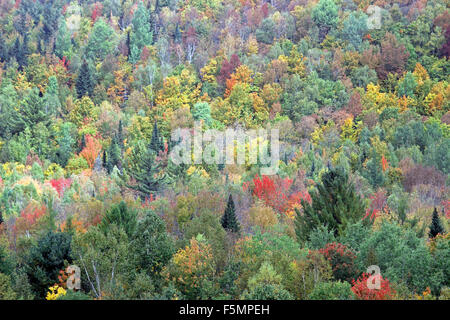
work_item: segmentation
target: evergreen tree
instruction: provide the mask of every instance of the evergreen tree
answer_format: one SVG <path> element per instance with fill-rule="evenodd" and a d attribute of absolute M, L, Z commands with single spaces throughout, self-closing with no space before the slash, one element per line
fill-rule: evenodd
<path fill-rule="evenodd" d="M 20 41 L 19 37 L 17 37 L 9 55 L 15 57 L 17 62 L 19 66 L 18 70 L 23 70 L 23 69 L 27 64 L 27 56 L 28 52 L 27 45 L 28 37 L 27 39 L 26 33 L 23 38 L 23 42 Z"/>
<path fill-rule="evenodd" d="M 240 229 L 239 223 L 236 216 L 235 209 L 235 205 L 232 197 L 230 194 L 228 201 L 227 206 L 221 220 L 222 227 L 226 230 L 236 233 L 239 233 Z"/>
<path fill-rule="evenodd" d="M 50 120 L 42 107 L 43 101 L 42 97 L 40 97 L 40 93 L 39 89 L 35 87 L 36 88 L 31 89 L 20 104 L 20 108 L 14 109 L 10 122 L 11 133 L 13 134 L 21 132 L 26 128 L 32 128 L 40 122 L 48 123 Z"/>
<path fill-rule="evenodd" d="M 348 180 L 348 176 L 341 168 L 333 168 L 324 173 L 316 191 L 311 193 L 312 203 L 310 204 L 302 199 L 303 213 L 296 209 L 297 214 L 295 224 L 295 229 L 297 237 L 300 242 L 308 241 L 310 233 L 318 226 L 325 225 L 329 231 L 333 231 L 336 236 L 348 225 L 361 220 L 365 212 L 365 205 L 363 201 L 356 192 L 354 187 Z"/>
<path fill-rule="evenodd" d="M 145 7 L 140 1 L 138 7 L 133 17 L 132 22 L 132 29 L 130 37 L 130 54 L 129 59 L 132 64 L 136 63 L 140 58 L 142 50 L 144 46 L 151 45 L 153 41 L 153 33 L 151 30 L 150 20 L 150 16 L 148 11 Z"/>
<path fill-rule="evenodd" d="M 436 208 L 435 206 L 432 217 L 432 222 L 430 226 L 429 237 L 431 238 L 435 238 L 438 234 L 442 234 L 444 233 L 444 229 L 438 213 Z"/>
<path fill-rule="evenodd" d="M 113 205 L 105 214 L 100 224 L 99 225 L 99 229 L 106 234 L 107 234 L 113 224 L 114 224 L 120 228 L 130 237 L 133 235 L 137 226 L 137 212 L 133 209 L 129 208 L 126 203 L 122 200 L 119 204 Z"/>
<path fill-rule="evenodd" d="M 153 129 L 151 142 L 150 145 L 150 149 L 154 151 L 157 155 L 159 152 L 160 151 L 164 151 L 164 145 L 161 138 L 160 138 L 158 129 L 157 124 L 157 122 L 155 121 Z"/>
<path fill-rule="evenodd" d="M 25 269 L 34 293 L 39 297 L 43 297 L 48 290 L 48 287 L 54 284 L 59 274 L 59 271 L 64 268 L 65 263 L 72 263 L 72 257 L 71 242 L 72 238 L 70 234 L 63 232 L 57 232 L 57 233 L 50 231 L 39 239 L 36 244 L 30 249 L 28 254 L 25 258 Z"/>
<path fill-rule="evenodd" d="M 148 196 L 157 192 L 161 184 L 165 182 L 166 178 L 165 174 L 160 172 L 160 163 L 156 161 L 156 154 L 154 150 L 152 150 L 150 146 L 144 147 L 140 141 L 138 144 L 133 150 L 129 164 L 128 172 L 132 178 L 136 180 L 137 184 L 135 185 L 126 185 L 129 187 L 140 192 L 144 199 L 148 197 Z"/>
<path fill-rule="evenodd" d="M 43 20 L 42 18 L 43 27 L 42 29 L 44 37 L 43 37 L 46 44 L 49 45 L 49 41 L 58 29 L 58 19 L 61 14 L 61 7 L 62 9 L 61 1 L 57 0 L 55 1 L 46 1 L 43 8 L 42 12 Z"/>
<path fill-rule="evenodd" d="M 105 167 L 108 173 L 111 173 L 114 167 L 115 166 L 121 169 L 121 150 L 117 141 L 117 136 L 114 136 L 114 137 L 108 150 L 108 156 L 106 160 L 106 165 Z M 105 156 L 106 158 L 106 153 Z"/>
<path fill-rule="evenodd" d="M 78 99 L 86 95 L 91 96 L 93 92 L 94 86 L 94 81 L 91 69 L 86 61 L 84 61 L 80 69 L 80 71 L 78 77 L 76 81 L 76 90 L 78 95 Z"/>
<path fill-rule="evenodd" d="M 373 147 L 371 154 L 371 157 L 367 162 L 366 168 L 363 172 L 363 176 L 367 179 L 374 188 L 376 188 L 383 185 L 385 179 L 382 168 L 381 157 L 375 150 Z"/>
<path fill-rule="evenodd" d="M 56 38 L 55 47 L 55 53 L 58 57 L 62 59 L 65 55 L 69 60 L 71 58 L 72 44 L 70 34 L 67 29 L 65 19 L 62 19 L 61 25 L 58 31 L 58 34 Z"/>

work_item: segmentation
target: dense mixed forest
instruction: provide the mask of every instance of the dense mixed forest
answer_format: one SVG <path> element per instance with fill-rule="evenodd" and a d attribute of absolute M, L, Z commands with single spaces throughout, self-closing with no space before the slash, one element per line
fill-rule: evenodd
<path fill-rule="evenodd" d="M 450 78 L 450 8 L 446 0 L 104 0 L 0 0 L 0 299 L 450 299 Z M 171 136 L 180 127 L 190 132 L 200 123 L 200 132 L 268 129 L 278 131 L 279 157 L 275 174 L 261 174 L 264 163 L 245 158 L 243 163 L 174 162 L 170 155 L 178 143 Z M 252 140 L 231 144 L 231 154 L 251 149 Z M 274 141 L 263 144 L 268 151 Z M 379 287 L 371 287 L 373 278 Z"/>

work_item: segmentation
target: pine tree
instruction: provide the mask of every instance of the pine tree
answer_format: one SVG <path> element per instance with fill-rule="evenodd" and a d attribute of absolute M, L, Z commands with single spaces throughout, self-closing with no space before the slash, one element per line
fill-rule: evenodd
<path fill-rule="evenodd" d="M 436 207 L 435 206 L 432 217 L 432 222 L 430 226 L 429 237 L 432 238 L 436 237 L 438 234 L 442 234 L 444 233 L 444 229 L 442 225 L 442 223 L 439 217 Z"/>
<path fill-rule="evenodd" d="M 153 129 L 151 142 L 150 145 L 150 149 L 154 151 L 157 154 L 159 154 L 159 151 L 164 151 L 164 145 L 161 138 L 160 138 L 158 129 L 157 124 L 157 122 L 155 121 Z"/>
<path fill-rule="evenodd" d="M 78 95 L 78 99 L 86 95 L 91 96 L 93 92 L 94 86 L 94 81 L 92 73 L 87 62 L 85 61 L 84 61 L 80 69 L 80 71 L 78 77 L 76 81 L 76 90 Z"/>
<path fill-rule="evenodd" d="M 128 187 L 138 191 L 145 198 L 152 194 L 154 195 L 159 189 L 160 185 L 164 184 L 166 177 L 165 173 L 161 174 L 160 170 L 161 164 L 156 159 L 156 152 L 148 146 L 143 148 L 142 145 L 138 145 L 132 152 L 131 160 L 129 164 L 128 172 L 131 177 L 136 180 L 137 184 L 135 185 L 127 185 Z"/>
<path fill-rule="evenodd" d="M 354 187 L 348 180 L 347 174 L 341 168 L 332 168 L 323 174 L 321 182 L 318 185 L 316 191 L 311 193 L 312 204 L 302 200 L 301 203 L 304 211 L 302 212 L 295 208 L 297 214 L 295 224 L 295 229 L 298 240 L 301 242 L 307 241 L 312 230 L 318 226 L 325 225 L 327 229 L 334 232 L 336 236 L 349 224 L 354 223 L 362 219 L 365 212 L 365 205 L 363 201 L 356 192 Z"/>
<path fill-rule="evenodd" d="M 239 223 L 236 216 L 235 211 L 235 207 L 233 199 L 231 195 L 230 194 L 228 201 L 227 206 L 221 220 L 221 223 L 224 229 L 235 233 L 239 233 L 240 229 Z"/>
<path fill-rule="evenodd" d="M 35 87 L 30 90 L 21 103 L 20 107 L 15 110 L 10 120 L 10 127 L 13 134 L 21 132 L 26 128 L 32 128 L 38 123 L 43 121 L 46 125 L 50 120 L 43 107 L 43 100 L 39 93 L 40 93 L 39 89 Z"/>

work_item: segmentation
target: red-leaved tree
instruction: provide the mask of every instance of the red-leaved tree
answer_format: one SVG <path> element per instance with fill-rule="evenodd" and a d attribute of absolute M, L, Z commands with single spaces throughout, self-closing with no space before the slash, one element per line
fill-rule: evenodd
<path fill-rule="evenodd" d="M 80 155 L 84 158 L 85 158 L 90 168 L 92 169 L 94 165 L 96 159 L 102 148 L 100 141 L 96 139 L 92 136 L 90 135 L 86 135 L 85 137 L 86 145 L 84 149 L 80 152 Z"/>
<path fill-rule="evenodd" d="M 371 275 L 367 273 L 363 273 L 356 281 L 352 280 L 353 286 L 351 289 L 358 299 L 363 300 L 389 300 L 393 299 L 396 293 L 390 286 L 389 280 L 384 278 L 380 275 L 373 275 L 373 279 L 369 279 Z M 372 289 L 368 288 L 368 281 L 376 280 L 377 277 L 380 282 L 380 289 Z"/>
<path fill-rule="evenodd" d="M 268 176 L 259 177 L 257 174 L 252 181 L 244 183 L 243 186 L 244 191 L 251 190 L 253 195 L 264 202 L 266 205 L 271 207 L 280 213 L 284 213 L 296 204 L 300 204 L 302 199 L 311 203 L 311 198 L 307 191 L 301 193 L 301 191 L 290 193 L 290 188 L 292 184 L 292 179 L 284 178 L 284 179 L 277 177 L 272 178 Z"/>
<path fill-rule="evenodd" d="M 70 188 L 72 181 L 70 178 L 65 179 L 63 176 L 62 178 L 56 179 L 52 179 L 50 182 L 50 183 L 54 189 L 55 188 L 58 193 L 59 197 L 62 197 L 66 189 Z"/>
<path fill-rule="evenodd" d="M 356 255 L 351 249 L 344 245 L 340 243 L 332 242 L 334 243 L 329 243 L 323 248 L 318 251 L 329 261 L 332 268 L 333 275 L 335 279 L 350 282 L 358 276 L 359 272 L 357 267 L 355 263 Z"/>

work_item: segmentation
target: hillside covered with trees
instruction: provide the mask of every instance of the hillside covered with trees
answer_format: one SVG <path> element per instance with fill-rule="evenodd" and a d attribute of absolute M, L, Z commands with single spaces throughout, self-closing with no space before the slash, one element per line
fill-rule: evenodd
<path fill-rule="evenodd" d="M 0 299 L 271 299 L 363 299 L 450 299 L 450 7 L 446 0 L 102 0 L 0 0 Z M 279 157 L 275 174 L 261 174 L 267 164 L 244 156 L 243 163 L 206 163 L 189 152 L 185 154 L 186 163 L 175 163 L 170 155 L 178 146 L 172 135 L 181 127 L 191 134 L 200 123 L 200 132 L 269 129 L 278 132 Z M 276 143 L 257 140 L 227 145 L 232 155 L 253 148 L 255 141 L 267 151 Z M 380 288 L 369 288 L 370 266 L 378 266 Z"/>

